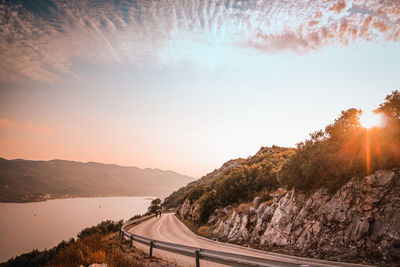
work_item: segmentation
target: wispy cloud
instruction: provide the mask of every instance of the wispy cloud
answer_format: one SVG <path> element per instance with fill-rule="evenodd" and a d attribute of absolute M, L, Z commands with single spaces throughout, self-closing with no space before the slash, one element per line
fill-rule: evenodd
<path fill-rule="evenodd" d="M 163 53 L 180 52 L 177 42 L 187 39 L 197 42 L 202 42 L 211 46 L 221 44 L 228 46 L 259 50 L 268 53 L 288 51 L 304 53 L 330 45 L 349 45 L 359 41 L 400 42 L 400 2 L 396 0 L 339 0 L 334 2 L 326 0 L 302 1 L 277 0 L 269 1 L 168 0 L 162 1 L 119 1 L 113 4 L 103 1 L 54 1 L 36 1 L 8 2 L 0 5 L 0 79 L 7 81 L 31 79 L 47 82 L 53 81 L 64 75 L 78 76 L 72 70 L 73 60 L 78 58 L 93 63 L 122 64 L 168 64 Z"/>
<path fill-rule="evenodd" d="M 346 8 L 346 4 L 345 0 L 338 0 L 337 2 L 333 4 L 331 8 L 328 10 L 335 11 L 338 13 L 342 12 L 344 8 L 345 9 Z"/>
<path fill-rule="evenodd" d="M 55 133 L 54 131 L 46 127 L 32 124 L 30 123 L 23 123 L 10 120 L 4 118 L 0 118 L 0 128 L 4 129 L 8 129 L 18 131 L 33 133 L 48 136 L 54 135 Z"/>

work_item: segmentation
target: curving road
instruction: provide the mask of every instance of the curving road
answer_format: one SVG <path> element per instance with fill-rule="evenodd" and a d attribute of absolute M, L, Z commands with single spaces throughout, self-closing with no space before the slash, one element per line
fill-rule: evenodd
<path fill-rule="evenodd" d="M 199 236 L 190 231 L 172 212 L 161 216 L 161 218 L 153 218 L 143 222 L 129 230 L 131 233 L 157 240 L 158 240 L 201 248 L 250 256 L 263 258 L 273 263 L 274 266 L 364 266 L 353 264 L 327 261 L 304 258 L 269 252 L 252 249 L 235 245 L 222 243 L 210 240 Z M 169 252 L 164 252 L 158 251 L 155 255 L 175 262 L 180 265 L 186 266 L 190 265 L 194 265 L 194 260 L 188 257 L 182 256 L 176 256 Z M 206 262 L 202 262 L 200 266 L 216 266 L 216 264 Z"/>

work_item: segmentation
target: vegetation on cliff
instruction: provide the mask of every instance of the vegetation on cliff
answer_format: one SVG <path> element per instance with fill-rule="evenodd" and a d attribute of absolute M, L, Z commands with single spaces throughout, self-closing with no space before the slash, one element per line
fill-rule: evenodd
<path fill-rule="evenodd" d="M 201 201 L 200 214 L 201 221 L 206 221 L 211 212 L 216 208 L 232 204 L 251 201 L 256 195 L 264 195 L 268 198 L 268 192 L 275 190 L 279 187 L 277 176 L 278 172 L 284 163 L 294 154 L 296 149 L 274 146 L 272 147 L 262 147 L 254 156 L 244 159 L 231 160 L 224 164 L 220 169 L 216 170 L 197 181 L 190 184 L 174 193 L 166 199 L 163 204 L 166 207 L 172 207 L 182 204 L 185 199 L 189 199 L 192 203 L 197 200 Z"/>
<path fill-rule="evenodd" d="M 335 192 L 338 188 L 355 176 L 365 176 L 379 169 L 389 169 L 400 166 L 400 91 L 393 91 L 374 112 L 383 114 L 385 122 L 381 127 L 364 128 L 360 123 L 361 110 L 353 109 L 342 111 L 341 116 L 323 130 L 318 131 L 310 135 L 311 138 L 298 144 L 296 153 L 284 164 L 279 173 L 279 182 L 287 188 L 295 187 L 304 191 L 311 191 L 326 186 L 331 192 Z"/>
<path fill-rule="evenodd" d="M 217 208 L 250 201 L 256 196 L 268 197 L 270 192 L 280 187 L 290 189 L 294 187 L 305 192 L 312 192 L 322 187 L 327 188 L 332 193 L 355 176 L 365 176 L 379 169 L 389 169 L 400 166 L 400 91 L 393 91 L 374 112 L 381 114 L 384 118 L 384 123 L 380 127 L 364 128 L 360 123 L 361 110 L 352 108 L 341 112 L 340 117 L 323 129 L 311 134 L 309 139 L 298 144 L 296 148 L 285 148 L 274 146 L 270 148 L 261 148 L 257 154 L 246 159 L 231 160 L 224 164 L 220 169 L 216 170 L 197 181 L 191 183 L 175 192 L 165 199 L 163 206 L 168 207 L 175 207 L 182 204 L 187 198 L 192 203 L 196 201 L 199 205 L 199 223 L 205 223 L 212 212 Z"/>

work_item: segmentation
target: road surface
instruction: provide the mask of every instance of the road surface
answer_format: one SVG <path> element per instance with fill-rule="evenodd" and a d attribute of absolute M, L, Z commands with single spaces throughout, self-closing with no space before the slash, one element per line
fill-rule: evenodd
<path fill-rule="evenodd" d="M 275 253 L 252 249 L 235 245 L 217 242 L 198 236 L 191 231 L 172 213 L 167 213 L 158 218 L 154 217 L 137 225 L 129 230 L 131 233 L 153 239 L 205 249 L 238 254 L 262 258 L 272 262 L 276 266 L 363 266 L 361 265 L 351 264 L 304 258 Z M 155 255 L 164 259 L 175 262 L 179 265 L 186 266 L 194 266 L 194 259 L 186 256 L 182 256 L 167 252 L 162 251 L 155 249 Z M 210 263 L 202 260 L 200 266 L 223 266 L 214 263 Z M 147 252 L 148 248 L 143 245 L 137 243 L 134 245 L 146 250 Z"/>

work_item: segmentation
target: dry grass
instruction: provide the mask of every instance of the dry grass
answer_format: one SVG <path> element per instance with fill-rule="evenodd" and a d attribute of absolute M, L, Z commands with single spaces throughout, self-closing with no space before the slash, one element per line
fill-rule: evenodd
<path fill-rule="evenodd" d="M 105 263 L 110 267 L 129 267 L 133 266 L 137 267 L 146 266 L 174 266 L 162 260 L 154 257 L 149 258 L 147 254 L 135 248 L 129 248 L 129 242 L 125 240 L 121 242 L 120 238 L 117 234 L 113 234 L 103 237 L 98 234 L 92 234 L 94 235 L 87 236 L 60 250 L 52 259 L 47 262 L 46 267 L 74 267 L 82 265 L 87 266 L 96 263 L 100 264 Z"/>
<path fill-rule="evenodd" d="M 287 193 L 287 190 L 283 189 L 284 188 L 280 188 L 278 189 L 270 195 L 275 195 L 281 197 Z"/>
<path fill-rule="evenodd" d="M 274 200 L 272 199 L 269 200 L 265 202 L 264 203 L 269 206 L 270 205 L 272 204 Z"/>
<path fill-rule="evenodd" d="M 68 246 L 60 250 L 47 264 L 47 266 L 69 267 L 83 265 L 87 266 L 94 263 L 102 263 L 106 262 L 107 258 L 106 253 L 107 242 L 103 240 L 101 234 L 95 234 L 86 236 L 80 239 Z"/>
<path fill-rule="evenodd" d="M 200 235 L 199 230 L 198 232 L 198 227 L 192 222 L 183 218 L 180 216 L 176 215 L 177 218 L 184 224 L 193 232 L 199 235 Z"/>
<path fill-rule="evenodd" d="M 211 236 L 215 226 L 205 226 L 197 227 L 193 222 L 186 220 L 183 218 L 179 216 L 176 216 L 179 220 L 187 226 L 191 231 L 200 236 L 206 237 L 210 237 Z"/>
<path fill-rule="evenodd" d="M 233 209 L 229 209 L 226 214 L 222 217 L 222 220 L 225 220 L 231 217 L 233 213 Z"/>
<path fill-rule="evenodd" d="M 238 212 L 241 213 L 247 213 L 249 211 L 250 205 L 247 203 L 242 203 L 242 205 L 241 203 L 237 209 Z"/>
<path fill-rule="evenodd" d="M 207 237 L 211 235 L 213 230 L 213 227 L 209 226 L 202 226 L 198 229 L 198 233 L 202 236 L 203 236 Z"/>

